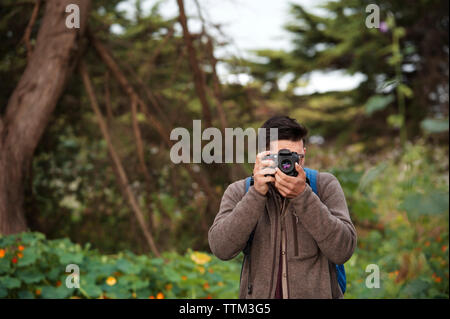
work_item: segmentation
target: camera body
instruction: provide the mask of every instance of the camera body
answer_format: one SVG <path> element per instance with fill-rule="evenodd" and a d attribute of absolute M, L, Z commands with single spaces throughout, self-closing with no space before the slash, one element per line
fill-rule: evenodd
<path fill-rule="evenodd" d="M 278 167 L 281 171 L 287 175 L 296 177 L 298 173 L 295 167 L 295 163 L 300 163 L 300 158 L 298 154 L 287 149 L 282 149 L 276 154 L 272 154 L 268 155 L 263 158 L 265 160 L 272 160 L 275 164 L 272 168 Z"/>

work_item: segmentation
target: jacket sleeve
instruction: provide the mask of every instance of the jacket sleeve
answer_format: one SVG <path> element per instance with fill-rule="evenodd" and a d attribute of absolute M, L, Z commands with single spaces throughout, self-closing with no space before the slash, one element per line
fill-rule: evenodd
<path fill-rule="evenodd" d="M 228 260 L 233 258 L 239 254 L 245 247 L 251 233 L 255 227 L 258 220 L 265 208 L 266 197 L 258 193 L 252 186 L 246 194 L 243 181 L 239 181 L 230 185 L 226 190 L 222 198 L 219 211 L 208 233 L 208 239 L 210 248 L 214 255 L 223 260 Z"/>
<path fill-rule="evenodd" d="M 321 199 L 314 193 L 308 184 L 302 193 L 292 200 L 293 205 L 297 215 L 304 226 L 317 243 L 322 253 L 332 262 L 336 264 L 343 264 L 351 257 L 356 247 L 357 237 L 355 228 L 351 220 L 344 194 L 339 182 L 335 176 L 329 173 L 319 173 L 318 178 L 319 192 Z"/>

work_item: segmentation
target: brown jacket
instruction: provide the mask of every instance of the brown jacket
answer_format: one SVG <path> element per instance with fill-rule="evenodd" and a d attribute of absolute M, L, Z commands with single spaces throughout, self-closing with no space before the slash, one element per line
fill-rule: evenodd
<path fill-rule="evenodd" d="M 342 298 L 343 296 L 337 281 L 335 265 L 345 263 L 353 254 L 357 240 L 356 231 L 351 220 L 343 191 L 336 177 L 326 172 L 320 172 L 317 179 L 319 198 L 308 184 L 302 193 L 295 198 L 285 200 L 283 212 L 281 212 L 284 200 L 272 184 L 265 197 L 252 188 L 245 194 L 245 180 L 234 182 L 226 190 L 222 198 L 220 209 L 208 234 L 210 248 L 214 255 L 223 260 L 232 259 L 244 249 L 252 231 L 256 227 L 251 249 L 251 278 L 248 278 L 249 259 L 245 257 L 241 278 L 239 298 L 274 298 L 280 257 L 281 227 L 284 227 L 286 236 L 287 286 L 288 298 Z M 247 289 L 249 279 L 253 287 L 251 295 Z"/>

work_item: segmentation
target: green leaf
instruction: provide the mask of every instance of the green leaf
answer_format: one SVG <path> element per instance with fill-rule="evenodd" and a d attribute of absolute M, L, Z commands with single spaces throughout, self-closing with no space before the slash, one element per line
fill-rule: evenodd
<path fill-rule="evenodd" d="M 94 284 L 90 283 L 87 283 L 81 287 L 88 295 L 89 297 L 94 298 L 98 298 L 102 293 L 102 289 Z"/>
<path fill-rule="evenodd" d="M 133 264 L 127 260 L 123 259 L 119 259 L 116 264 L 118 269 L 122 272 L 126 274 L 135 274 L 139 272 L 139 267 Z"/>
<path fill-rule="evenodd" d="M 387 119 L 388 124 L 393 127 L 396 128 L 400 128 L 403 124 L 404 120 L 402 115 L 398 114 L 391 114 Z"/>
<path fill-rule="evenodd" d="M 422 121 L 421 124 L 422 129 L 429 133 L 438 133 L 445 132 L 449 130 L 449 120 L 448 118 L 444 119 L 433 119 L 429 118 Z"/>
<path fill-rule="evenodd" d="M 3 287 L 0 287 L 0 298 L 4 298 L 7 297 L 8 293 L 7 289 Z"/>
<path fill-rule="evenodd" d="M 21 286 L 21 282 L 19 279 L 10 277 L 11 276 L 2 276 L 4 277 L 0 277 L 0 286 L 9 289 L 19 288 Z"/>
<path fill-rule="evenodd" d="M 403 201 L 399 206 L 399 210 L 405 210 L 407 213 L 410 220 L 417 220 L 420 216 L 427 215 L 436 215 L 444 213 L 449 211 L 449 194 L 444 192 L 431 192 L 433 193 L 425 194 L 416 193 L 414 194 L 408 194 Z"/>
<path fill-rule="evenodd" d="M 18 292 L 18 297 L 21 299 L 34 299 L 34 294 L 27 290 L 23 290 Z"/>
<path fill-rule="evenodd" d="M 51 299 L 61 299 L 65 298 L 69 296 L 73 293 L 73 288 L 71 289 L 68 288 L 64 285 L 62 285 L 58 287 L 46 286 L 42 288 L 41 293 L 42 298 Z"/>
<path fill-rule="evenodd" d="M 370 115 L 377 111 L 379 111 L 385 109 L 388 105 L 394 101 L 394 95 L 390 94 L 385 96 L 383 95 L 375 95 L 373 96 L 366 102 L 365 109 L 366 114 Z"/>
<path fill-rule="evenodd" d="M 23 255 L 23 257 L 19 259 L 17 265 L 19 266 L 17 267 L 22 267 L 30 265 L 35 263 L 38 258 L 40 254 L 37 247 L 28 247 L 24 250 Z"/>
<path fill-rule="evenodd" d="M 373 167 L 366 171 L 365 173 L 360 180 L 358 188 L 363 191 L 386 169 L 387 165 L 386 163 L 382 163 L 374 167 Z"/>
<path fill-rule="evenodd" d="M 405 97 L 410 98 L 413 96 L 413 92 L 411 88 L 404 84 L 400 84 L 398 87 L 398 90 L 401 91 L 399 92 L 405 96 Z"/>
<path fill-rule="evenodd" d="M 43 273 L 38 271 L 39 270 L 31 269 L 28 269 L 24 270 L 18 271 L 16 276 L 18 277 L 27 284 L 37 283 L 43 280 L 45 277 Z"/>
<path fill-rule="evenodd" d="M 9 259 L 5 258 L 1 258 L 0 261 L 0 274 L 4 274 L 8 272 L 11 267 L 11 263 L 10 263 Z"/>

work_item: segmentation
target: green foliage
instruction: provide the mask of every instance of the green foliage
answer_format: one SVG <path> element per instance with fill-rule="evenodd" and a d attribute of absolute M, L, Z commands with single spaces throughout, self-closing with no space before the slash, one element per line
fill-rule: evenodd
<path fill-rule="evenodd" d="M 370 115 L 375 112 L 381 110 L 385 109 L 388 105 L 394 101 L 394 96 L 391 94 L 386 96 L 380 95 L 376 95 L 371 97 L 367 102 L 365 106 L 365 110 L 368 115 Z"/>
<path fill-rule="evenodd" d="M 345 298 L 449 298 L 449 227 L 449 208 L 448 159 L 441 157 L 447 150 L 429 147 L 420 140 L 414 145 L 408 143 L 404 155 L 385 160 L 377 165 L 367 167 L 364 173 L 351 173 L 351 169 L 334 169 L 344 189 L 352 218 L 358 231 L 358 248 L 346 266 L 348 281 L 348 290 Z M 379 266 L 381 278 L 381 288 L 366 288 L 365 281 L 368 275 L 365 271 L 368 264 L 375 264 Z M 360 203 L 371 203 L 372 205 L 364 205 Z M 368 206 L 371 214 L 367 214 Z M 349 175 L 350 179 L 343 176 Z"/>
<path fill-rule="evenodd" d="M 160 259 L 145 255 L 136 255 L 126 250 L 114 255 L 103 255 L 86 245 L 85 248 L 66 239 L 47 240 L 42 233 L 30 232 L 0 237 L 0 298 L 162 298 L 237 298 L 240 269 L 240 257 L 231 262 L 223 262 L 208 254 L 189 250 L 183 255 L 172 252 L 165 252 Z M 68 264 L 77 264 L 80 270 L 80 288 L 67 288 L 66 281 L 74 282 L 70 272 L 65 273 Z"/>

